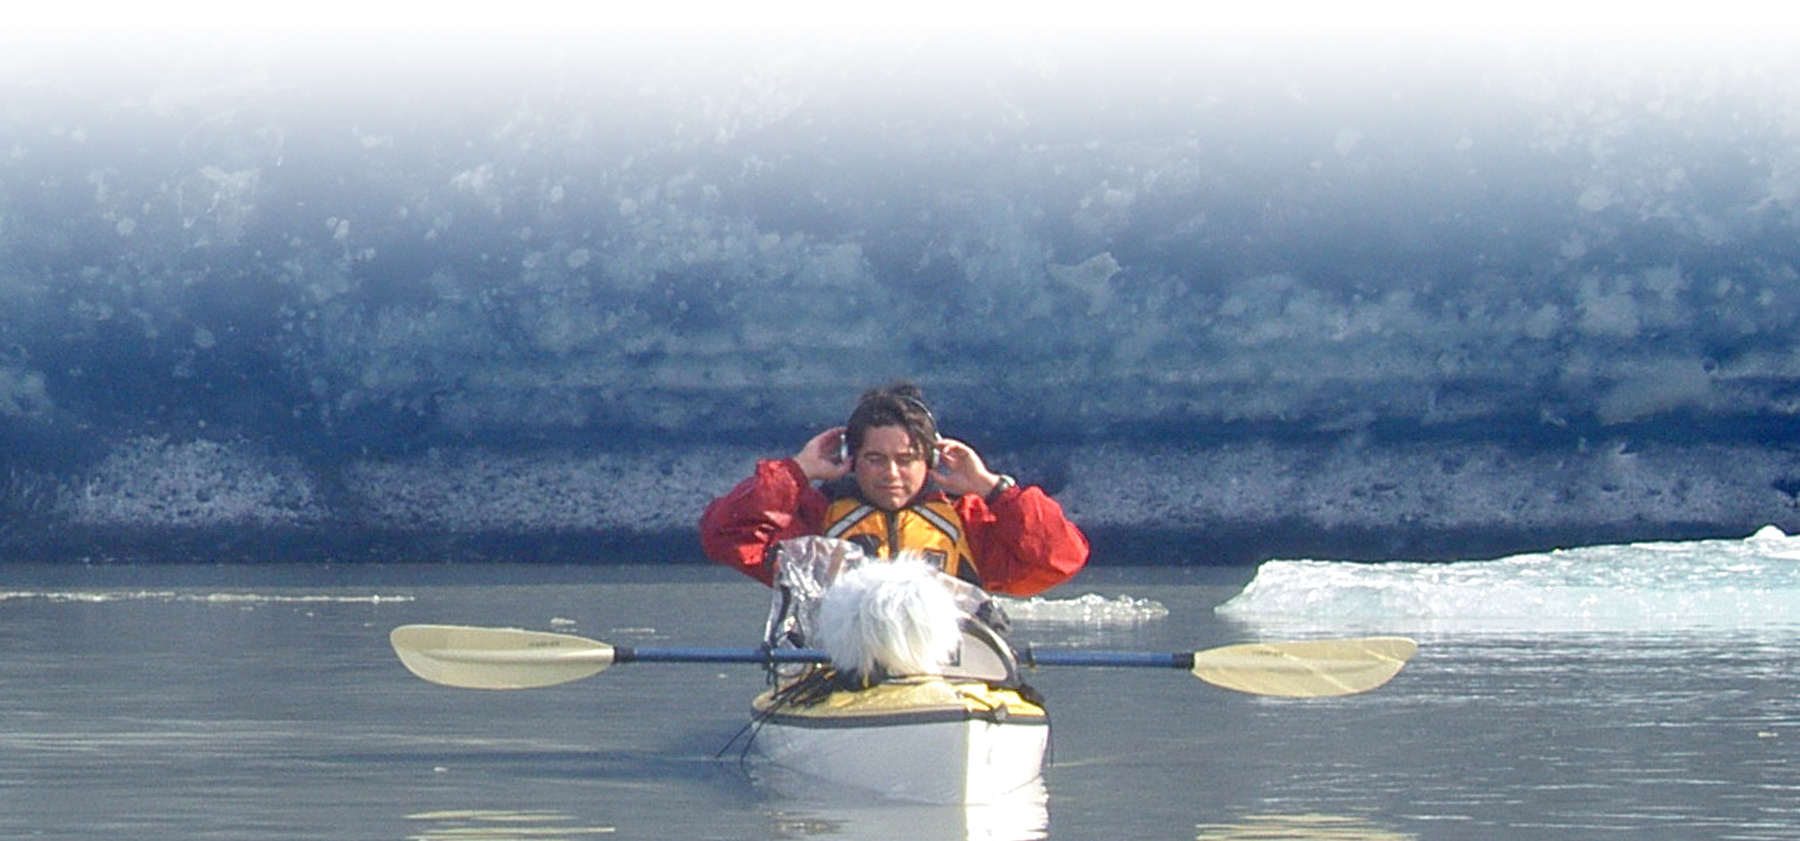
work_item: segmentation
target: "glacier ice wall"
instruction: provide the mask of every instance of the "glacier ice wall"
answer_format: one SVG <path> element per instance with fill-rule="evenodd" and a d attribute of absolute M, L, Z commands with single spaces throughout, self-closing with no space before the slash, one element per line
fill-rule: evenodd
<path fill-rule="evenodd" d="M 343 533 L 677 533 L 757 455 L 784 454 L 843 415 L 856 390 L 898 376 L 922 381 L 948 427 L 1053 488 L 1097 530 L 1170 535 L 1182 560 L 1286 553 L 1441 553 L 1578 539 L 1793 527 L 1800 471 L 1788 453 L 1800 406 L 1800 62 L 1764 42 L 1619 48 L 1589 39 L 1402 38 L 1348 44 L 1183 30 L 1161 40 L 1043 34 L 992 43 L 806 40 L 535 38 L 452 49 L 44 49 L 0 62 L 0 431 L 10 469 L 8 544 L 15 550 L 132 555 L 156 529 L 203 535 L 234 527 Z"/>

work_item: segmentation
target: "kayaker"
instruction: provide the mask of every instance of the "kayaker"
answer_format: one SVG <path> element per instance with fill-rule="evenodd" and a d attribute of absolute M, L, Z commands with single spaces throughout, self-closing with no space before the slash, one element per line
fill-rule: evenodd
<path fill-rule="evenodd" d="M 793 458 L 760 460 L 753 475 L 708 505 L 699 521 L 702 544 L 708 557 L 771 585 L 774 572 L 769 550 L 781 540 L 808 535 L 836 536 L 861 544 L 867 553 L 887 559 L 900 550 L 921 551 L 949 573 L 996 593 L 1021 596 L 1038 594 L 1068 580 L 1085 565 L 1090 549 L 1086 538 L 1042 488 L 1018 485 L 1012 477 L 992 472 L 975 450 L 963 442 L 939 436 L 935 419 L 916 385 L 904 382 L 863 393 L 846 425 L 819 432 Z M 841 495 L 831 499 L 826 487 Z M 852 483 L 836 482 L 853 475 Z"/>

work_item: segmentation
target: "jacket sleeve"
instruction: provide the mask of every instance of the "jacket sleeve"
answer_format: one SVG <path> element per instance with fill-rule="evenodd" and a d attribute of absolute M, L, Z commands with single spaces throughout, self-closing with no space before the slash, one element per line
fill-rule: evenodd
<path fill-rule="evenodd" d="M 969 535 L 970 547 L 985 588 L 993 592 L 1017 596 L 1034 596 L 1070 579 L 1083 568 L 1089 556 L 1089 544 L 1084 534 L 1066 517 L 1061 506 L 1036 486 L 1007 489 L 991 506 L 980 496 L 966 495 L 956 503 Z"/>
<path fill-rule="evenodd" d="M 707 557 L 715 562 L 732 567 L 768 585 L 772 585 L 774 570 L 767 560 L 768 551 L 776 542 L 794 537 L 817 533 L 821 526 L 827 502 L 822 492 L 812 486 L 796 463 L 789 459 L 759 461 L 753 475 L 708 505 L 701 517 L 699 527 L 702 547 Z"/>

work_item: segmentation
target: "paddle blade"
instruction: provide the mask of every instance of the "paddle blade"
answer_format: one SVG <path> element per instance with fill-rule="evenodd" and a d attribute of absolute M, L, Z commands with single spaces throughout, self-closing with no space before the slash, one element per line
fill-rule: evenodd
<path fill-rule="evenodd" d="M 1247 693 L 1296 698 L 1339 696 L 1369 691 L 1384 684 L 1399 672 L 1418 647 L 1412 640 L 1399 637 L 1373 637 L 1365 638 L 1237 644 L 1195 653 L 1192 673 L 1201 680 L 1225 688 Z"/>
<path fill-rule="evenodd" d="M 437 625 L 408 625 L 394 629 L 389 640 L 403 664 L 417 676 L 434 683 L 463 688 L 488 689 L 515 689 L 551 686 L 585 678 L 601 672 L 614 663 L 614 649 L 607 644 L 570 635 L 514 629 Z"/>

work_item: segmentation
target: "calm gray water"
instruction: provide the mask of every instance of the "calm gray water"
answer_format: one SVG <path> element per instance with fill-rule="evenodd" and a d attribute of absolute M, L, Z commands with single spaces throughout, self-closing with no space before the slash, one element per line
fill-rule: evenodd
<path fill-rule="evenodd" d="M 400 623 L 441 622 L 559 630 L 626 644 L 749 645 L 768 606 L 762 588 L 727 571 L 708 568 L 209 567 L 61 568 L 2 566 L 0 579 L 0 837 L 89 839 L 948 838 L 1032 835 L 1028 817 L 777 790 L 718 752 L 734 737 L 763 678 L 753 667 L 634 663 L 561 688 L 501 693 L 447 689 L 412 678 L 388 651 L 385 634 Z M 1035 677 L 1056 718 L 1045 800 L 1050 838 L 1789 839 L 1800 837 L 1800 679 L 1795 673 L 1793 627 L 1753 622 L 1709 630 L 1417 628 L 1422 652 L 1392 684 L 1366 696 L 1316 701 L 1261 700 L 1210 687 L 1178 672 L 1106 669 L 1041 670 Z M 1042 645 L 1161 650 L 1192 649 L 1274 635 L 1269 628 L 1220 619 L 1212 609 L 1245 588 L 1252 570 L 1093 570 L 1045 603 L 1019 605 L 1016 638 Z M 1324 622 L 1294 633 L 1351 635 L 1396 629 Z M 1092 592 L 1108 610 L 1089 620 L 1071 600 Z M 1148 599 L 1168 610 L 1111 610 Z"/>

